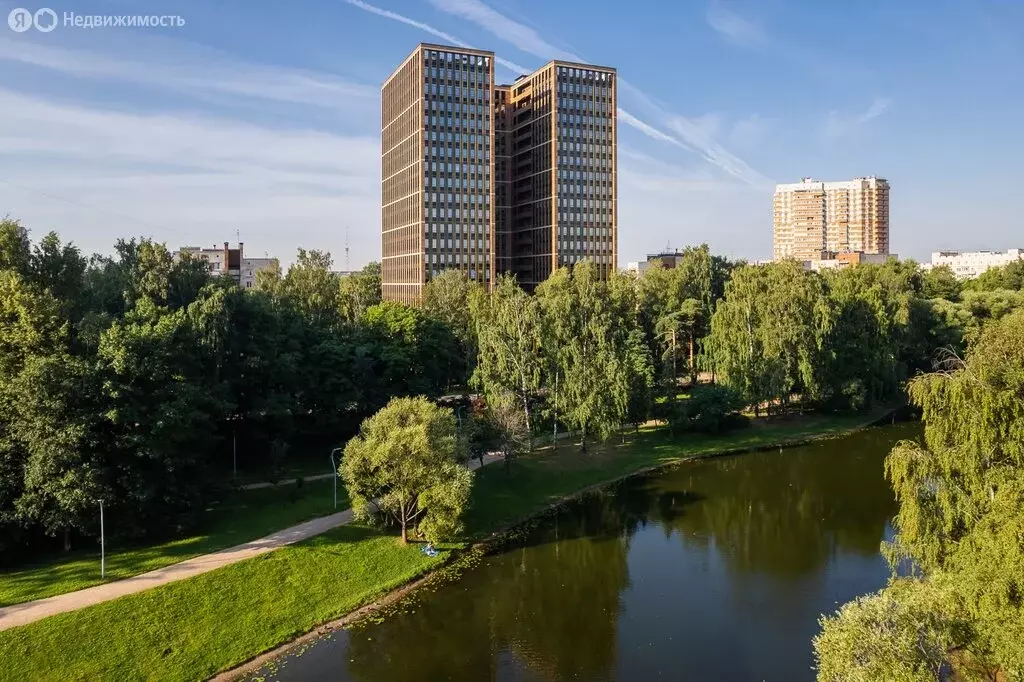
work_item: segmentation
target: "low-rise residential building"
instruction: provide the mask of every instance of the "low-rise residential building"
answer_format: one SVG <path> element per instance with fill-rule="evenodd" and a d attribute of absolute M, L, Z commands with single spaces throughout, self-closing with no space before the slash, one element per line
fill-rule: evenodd
<path fill-rule="evenodd" d="M 949 267 L 958 279 L 969 279 L 977 277 L 990 268 L 1004 266 L 1016 260 L 1024 260 L 1024 249 L 1015 248 L 1004 251 L 941 251 L 932 253 L 930 263 L 921 264 L 924 269 L 945 265 Z"/>
<path fill-rule="evenodd" d="M 831 254 L 830 258 L 819 259 L 804 261 L 804 267 L 809 270 L 816 271 L 831 269 L 839 269 L 862 264 L 884 264 L 891 258 L 899 259 L 896 254 L 869 254 L 861 252 L 840 252 L 842 253 Z"/>
<path fill-rule="evenodd" d="M 651 266 L 657 264 L 665 268 L 675 268 L 679 263 L 683 256 L 683 252 L 677 250 L 675 251 L 667 251 L 655 254 L 648 254 L 646 261 L 632 262 L 627 263 L 626 271 L 638 274 L 642 274 Z"/>
<path fill-rule="evenodd" d="M 231 248 L 228 242 L 224 242 L 221 247 L 204 248 L 196 246 L 183 246 L 171 254 L 177 260 L 184 252 L 207 263 L 207 269 L 213 276 L 230 276 L 240 287 L 248 289 L 255 286 L 256 273 L 261 270 L 273 268 L 278 266 L 278 260 L 274 258 L 248 258 L 244 256 L 244 242 L 239 242 L 237 248 Z"/>

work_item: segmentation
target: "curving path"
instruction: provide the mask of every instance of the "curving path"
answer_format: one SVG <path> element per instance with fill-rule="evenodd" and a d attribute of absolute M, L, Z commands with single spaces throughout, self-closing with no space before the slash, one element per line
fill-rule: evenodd
<path fill-rule="evenodd" d="M 197 557 L 132 577 L 64 594 L 0 608 L 0 631 L 34 622 L 49 616 L 90 606 L 172 582 L 185 579 L 254 557 L 326 532 L 334 528 L 352 522 L 352 509 L 343 511 L 286 528 L 259 539 Z M 483 464 L 490 464 L 501 459 L 499 455 L 486 455 Z M 480 460 L 472 460 L 469 465 L 470 471 L 480 467 Z"/>

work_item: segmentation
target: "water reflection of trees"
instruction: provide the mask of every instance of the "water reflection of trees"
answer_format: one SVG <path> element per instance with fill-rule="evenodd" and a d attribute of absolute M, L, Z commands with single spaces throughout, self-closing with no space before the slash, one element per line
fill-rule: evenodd
<path fill-rule="evenodd" d="M 795 577 L 818 571 L 838 550 L 868 557 L 877 555 L 887 519 L 896 511 L 892 493 L 883 476 L 883 459 L 894 440 L 892 431 L 874 430 L 847 439 L 824 442 L 780 453 L 767 452 L 707 461 L 679 468 L 665 475 L 634 484 L 643 487 L 656 502 L 650 506 L 649 522 L 657 522 L 670 532 L 678 532 L 687 545 L 713 544 L 730 570 L 747 573 L 753 571 L 782 578 Z M 685 513 L 678 513 L 680 491 L 700 499 L 697 504 L 687 505 Z"/>
<path fill-rule="evenodd" d="M 627 563 L 628 537 L 613 504 L 591 500 L 563 511 L 525 545 L 488 559 L 488 566 L 468 574 L 459 582 L 422 597 L 413 613 L 396 615 L 379 624 L 351 631 L 347 668 L 355 679 L 403 682 L 430 679 L 475 680 L 495 679 L 498 653 L 506 651 L 544 680 L 583 679 L 593 680 L 608 677 L 615 666 L 617 625 L 621 595 L 628 583 Z"/>
<path fill-rule="evenodd" d="M 816 572 L 837 551 L 876 556 L 887 518 L 895 511 L 892 495 L 882 476 L 882 461 L 894 438 L 891 431 L 878 431 L 792 450 L 710 460 L 685 466 L 660 475 L 626 482 L 570 504 L 519 546 L 487 559 L 487 564 L 433 594 L 422 595 L 411 614 L 393 616 L 383 623 L 351 632 L 347 668 L 357 680 L 401 682 L 432 679 L 483 680 L 498 678 L 498 660 L 510 654 L 541 680 L 610 679 L 615 671 L 621 596 L 629 582 L 627 559 L 631 540 L 641 528 L 656 525 L 667 535 L 679 537 L 687 548 L 714 548 L 730 571 L 738 574 L 761 573 L 785 580 Z"/>

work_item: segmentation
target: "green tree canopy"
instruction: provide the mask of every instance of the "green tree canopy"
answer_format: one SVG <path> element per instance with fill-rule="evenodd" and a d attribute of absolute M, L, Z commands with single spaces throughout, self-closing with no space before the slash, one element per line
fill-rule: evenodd
<path fill-rule="evenodd" d="M 350 323 L 355 323 L 362 317 L 366 310 L 375 305 L 381 301 L 381 268 L 379 262 L 370 262 L 357 273 L 350 274 L 339 279 L 339 295 L 340 311 L 342 319 Z"/>
<path fill-rule="evenodd" d="M 865 605 L 847 607 L 834 618 L 826 619 L 816 648 L 821 670 L 849 670 L 846 676 L 819 677 L 828 680 L 868 679 L 864 672 L 883 664 L 905 676 L 891 679 L 925 679 L 910 676 L 922 663 L 922 654 L 913 650 L 916 641 L 942 644 L 936 656 L 965 679 L 995 679 L 993 670 L 1012 680 L 1024 674 L 1024 510 L 1024 311 L 1018 311 L 985 326 L 964 361 L 952 358 L 943 371 L 918 377 L 909 383 L 910 398 L 922 409 L 925 426 L 924 444 L 906 440 L 893 449 L 885 464 L 899 503 L 896 538 L 887 550 L 894 569 L 909 559 L 919 574 L 911 578 L 895 578 L 891 586 Z M 909 604 L 920 603 L 918 613 L 932 612 L 946 614 L 940 619 L 914 619 L 911 605 L 898 612 L 899 628 L 861 627 L 865 620 L 877 620 L 881 605 L 894 603 L 890 596 Z M 861 633 L 865 642 L 851 648 L 849 632 Z M 892 667 L 894 660 L 904 661 L 902 669 Z"/>
<path fill-rule="evenodd" d="M 581 433 L 581 446 L 585 450 L 588 433 L 605 439 L 625 420 L 628 404 L 630 374 L 627 359 L 628 326 L 622 325 L 624 312 L 619 304 L 629 299 L 613 298 L 608 284 L 600 280 L 596 268 L 587 261 L 575 265 L 572 270 L 561 268 L 539 286 L 535 295 L 542 315 L 543 346 L 550 353 L 559 379 L 560 416 L 569 427 Z"/>
<path fill-rule="evenodd" d="M 541 385 L 543 360 L 540 354 L 541 343 L 540 314 L 536 298 L 530 296 L 520 288 L 513 276 L 500 275 L 490 295 L 480 291 L 472 296 L 470 301 L 478 345 L 478 362 L 472 378 L 474 385 L 480 386 L 489 404 L 514 404 L 523 412 L 527 434 L 532 432 L 532 402 Z"/>
<path fill-rule="evenodd" d="M 719 303 L 711 321 L 711 332 L 704 342 L 710 365 L 718 374 L 721 381 L 736 390 L 745 403 L 757 407 L 766 402 L 770 410 L 774 402 L 785 403 L 794 391 L 817 397 L 822 387 L 822 337 L 829 314 L 821 279 L 816 274 L 807 272 L 795 261 L 785 261 L 761 266 L 745 266 L 735 269 L 726 288 L 725 299 Z"/>
<path fill-rule="evenodd" d="M 357 518 L 368 519 L 380 514 L 394 521 L 400 527 L 403 542 L 407 542 L 409 530 L 414 528 L 432 541 L 454 537 L 462 529 L 462 514 L 468 502 L 473 474 L 463 465 L 456 420 L 451 410 L 439 407 L 423 397 L 412 398 L 396 398 L 362 425 L 359 435 L 350 440 L 345 449 L 340 472 L 350 496 Z"/>

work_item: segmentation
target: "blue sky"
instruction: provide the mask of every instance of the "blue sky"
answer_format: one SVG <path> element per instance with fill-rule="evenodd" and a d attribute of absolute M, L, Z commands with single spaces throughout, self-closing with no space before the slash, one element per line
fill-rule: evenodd
<path fill-rule="evenodd" d="M 719 253 L 751 259 L 771 256 L 771 185 L 809 176 L 830 180 L 878 174 L 892 183 L 892 246 L 900 255 L 926 259 L 931 250 L 1024 247 L 1024 216 L 1019 199 L 1024 173 L 1024 3 L 977 0 L 832 3 L 788 0 L 647 2 L 494 0 L 170 1 L 52 1 L 55 11 L 103 15 L 164 14 L 184 17 L 183 28 L 57 28 L 49 33 L 11 31 L 0 23 L 0 211 L 22 219 L 37 237 L 53 228 L 88 252 L 108 252 L 116 236 L 147 235 L 172 246 L 215 244 L 241 236 L 250 254 L 274 254 L 289 262 L 297 247 L 328 249 L 343 270 L 347 231 L 352 269 L 379 257 L 379 86 L 418 42 L 457 42 L 497 52 L 501 81 L 558 57 L 617 67 L 619 74 L 620 264 L 666 247 L 708 242 Z M 39 7 L 3 0 L 2 17 L 18 6 Z"/>

